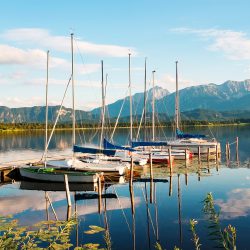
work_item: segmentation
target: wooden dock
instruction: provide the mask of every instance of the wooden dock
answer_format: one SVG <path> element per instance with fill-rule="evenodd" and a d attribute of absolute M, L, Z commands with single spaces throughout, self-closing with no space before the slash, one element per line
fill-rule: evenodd
<path fill-rule="evenodd" d="M 15 169 L 15 167 L 7 166 L 1 166 L 0 169 L 0 182 L 2 183 L 6 182 L 10 182 L 11 180 L 11 178 L 7 177 L 9 176 L 7 175 Z"/>

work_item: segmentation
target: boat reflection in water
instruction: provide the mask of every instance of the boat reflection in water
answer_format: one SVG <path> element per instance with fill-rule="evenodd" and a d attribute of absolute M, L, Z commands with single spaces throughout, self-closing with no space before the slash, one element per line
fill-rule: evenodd
<path fill-rule="evenodd" d="M 100 247 L 104 248 L 108 242 L 112 242 L 112 249 L 154 249 L 157 243 L 164 248 L 173 249 L 174 246 L 182 248 L 186 245 L 188 250 L 193 247 L 190 237 L 189 221 L 191 217 L 200 218 L 203 205 L 201 202 L 208 191 L 214 192 L 217 188 L 210 185 L 212 178 L 218 178 L 227 171 L 224 167 L 219 172 L 219 166 L 210 162 L 203 163 L 187 167 L 182 162 L 180 166 L 175 166 L 172 171 L 165 166 L 155 166 L 152 171 L 148 168 L 133 178 L 126 180 L 124 178 L 111 181 L 107 177 L 101 184 L 97 183 L 81 184 L 73 183 L 68 186 L 70 190 L 73 203 L 72 208 L 68 210 L 65 193 L 65 187 L 63 183 L 57 183 L 57 184 L 21 181 L 20 189 L 44 191 L 46 204 L 46 209 L 47 219 L 60 218 L 77 218 L 77 224 L 72 234 L 71 240 L 73 245 L 77 247 L 89 242 L 99 243 Z M 92 225 L 102 228 L 103 232 L 94 235 L 82 233 L 89 231 Z M 202 220 L 199 220 L 198 234 L 202 235 L 200 230 L 204 229 Z M 201 241 L 210 247 L 212 243 L 201 237 Z M 226 201 L 226 197 L 222 196 L 221 199 Z M 45 214 L 45 210 L 40 210 L 43 214 Z M 104 237 L 109 240 L 106 243 Z M 34 201 L 39 198 L 34 197 Z M 231 181 L 230 185 L 234 185 Z M 229 189 L 229 185 L 225 189 Z M 34 191 L 32 195 L 37 193 Z M 53 200 L 53 207 L 51 204 Z"/>
<path fill-rule="evenodd" d="M 59 191 L 65 191 L 65 183 L 40 182 L 24 180 L 23 179 L 20 183 L 20 189 L 27 190 L 48 191 L 56 192 Z M 69 190 L 72 192 L 88 192 L 92 191 L 94 192 L 98 192 L 98 185 L 95 181 L 95 183 L 70 183 L 69 186 Z M 108 181 L 104 182 L 106 184 L 101 186 L 107 188 L 112 185 L 115 184 L 122 184 L 126 183 L 126 180 L 124 176 L 109 176 Z"/>
<path fill-rule="evenodd" d="M 20 184 L 20 189 L 27 190 L 47 191 L 55 191 L 53 192 L 60 191 L 65 191 L 65 184 L 63 183 L 58 183 L 44 182 L 24 181 L 22 180 Z M 69 187 L 70 191 L 97 191 L 97 183 L 70 183 Z"/>

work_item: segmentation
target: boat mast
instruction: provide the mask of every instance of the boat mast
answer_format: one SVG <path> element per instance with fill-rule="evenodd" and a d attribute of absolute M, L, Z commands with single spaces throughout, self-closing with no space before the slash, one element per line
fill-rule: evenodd
<path fill-rule="evenodd" d="M 71 33 L 71 46 L 72 62 L 71 73 L 72 89 L 72 127 L 73 131 L 72 136 L 72 145 L 74 146 L 76 141 L 75 140 L 76 136 L 75 135 L 75 105 L 74 88 L 74 59 L 73 36 L 75 34 Z M 73 158 L 75 154 L 73 152 Z"/>
<path fill-rule="evenodd" d="M 175 121 L 176 129 L 179 129 L 179 98 L 178 83 L 178 61 L 175 62 L 176 66 L 176 89 L 175 104 Z M 176 134 L 176 131 L 175 132 Z"/>
<path fill-rule="evenodd" d="M 48 135 L 48 75 L 49 71 L 48 73 L 49 61 L 49 49 L 47 52 L 47 64 L 46 81 L 46 108 L 45 117 L 46 115 L 45 120 L 45 142 L 44 159 L 44 167 L 46 167 L 47 159 L 47 153 L 48 149 L 47 151 Z"/>
<path fill-rule="evenodd" d="M 101 117 L 101 131 L 100 142 L 99 147 L 102 148 L 103 138 L 104 123 L 105 107 L 105 101 L 104 88 L 104 84 L 103 69 L 103 60 L 101 60 L 101 71 L 102 75 L 101 78 L 102 94 L 102 102 Z"/>
<path fill-rule="evenodd" d="M 131 53 L 129 53 L 129 87 L 130 103 L 130 143 L 132 142 L 133 136 L 132 131 L 133 125 L 132 114 L 133 116 L 132 111 L 132 101 L 131 86 L 131 59 L 130 61 L 131 57 Z"/>
<path fill-rule="evenodd" d="M 146 65 L 147 67 L 146 60 L 147 60 L 145 57 L 145 67 L 144 82 L 144 139 L 146 142 L 146 76 L 147 78 L 146 71 Z"/>
<path fill-rule="evenodd" d="M 152 71 L 153 84 L 152 95 L 152 139 L 154 142 L 155 138 L 155 84 L 154 79 L 155 81 L 154 76 L 156 71 L 154 71 L 156 70 Z"/>

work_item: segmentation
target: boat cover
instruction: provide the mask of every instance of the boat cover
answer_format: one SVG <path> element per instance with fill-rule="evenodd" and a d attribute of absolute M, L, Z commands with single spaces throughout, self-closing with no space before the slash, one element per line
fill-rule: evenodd
<path fill-rule="evenodd" d="M 182 137 L 182 139 L 187 138 L 205 138 L 206 136 L 207 135 L 197 134 L 191 134 L 183 133 L 181 130 L 177 129 L 176 128 L 176 132 L 177 138 L 181 139 Z"/>
<path fill-rule="evenodd" d="M 168 145 L 167 141 L 132 141 L 132 148 L 138 147 L 141 146 L 166 146 Z"/>
<path fill-rule="evenodd" d="M 131 152 L 136 150 L 132 149 L 134 148 L 124 146 L 116 145 L 115 145 L 111 143 L 107 140 L 104 138 L 103 145 L 104 149 L 111 149 L 115 150 L 113 149 L 126 150 Z"/>
<path fill-rule="evenodd" d="M 103 154 L 109 156 L 114 156 L 116 152 L 116 150 L 112 149 L 104 149 L 88 147 L 75 145 L 74 144 L 73 151 L 74 152 L 88 153 L 93 154 Z"/>

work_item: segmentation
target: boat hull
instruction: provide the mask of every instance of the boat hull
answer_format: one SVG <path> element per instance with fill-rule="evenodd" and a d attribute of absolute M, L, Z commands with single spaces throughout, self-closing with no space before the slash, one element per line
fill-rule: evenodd
<path fill-rule="evenodd" d="M 73 183 L 96 183 L 98 179 L 99 175 L 95 173 L 89 173 L 77 171 L 69 171 L 54 169 L 51 170 L 53 171 L 44 171 L 44 168 L 30 167 L 24 167 L 20 168 L 20 175 L 25 179 L 40 181 L 53 182 L 64 182 L 66 173 L 68 177 L 68 182 Z"/>
<path fill-rule="evenodd" d="M 185 142 L 171 142 L 170 145 L 173 149 L 180 149 L 187 148 L 194 154 L 198 154 L 200 148 L 200 153 L 203 154 L 207 154 L 209 149 L 209 153 L 212 154 L 217 152 L 219 155 L 221 152 L 221 147 L 219 142 L 211 142 L 201 143 L 189 142 L 191 143 Z"/>
<path fill-rule="evenodd" d="M 99 172 L 110 173 L 116 174 L 123 175 L 126 173 L 127 168 L 129 168 L 129 164 L 120 164 L 118 163 L 114 164 L 110 162 L 96 159 L 98 161 L 96 162 L 92 160 L 94 159 L 89 159 L 85 157 L 79 157 L 79 159 L 71 160 L 54 160 L 48 161 L 48 165 L 58 169 L 63 168 L 72 168 L 81 171 Z"/>

